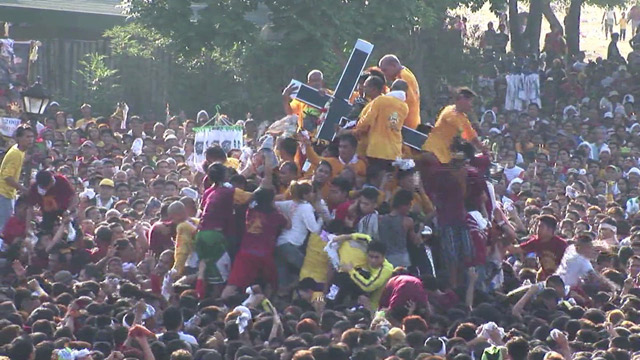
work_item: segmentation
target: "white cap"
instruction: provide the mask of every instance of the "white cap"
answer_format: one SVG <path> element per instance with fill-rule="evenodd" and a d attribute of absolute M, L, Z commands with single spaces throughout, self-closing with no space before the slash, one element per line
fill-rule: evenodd
<path fill-rule="evenodd" d="M 629 176 L 630 174 L 634 174 L 638 176 L 640 176 L 640 169 L 636 167 L 631 168 L 629 171 L 628 171 L 626 175 Z"/>

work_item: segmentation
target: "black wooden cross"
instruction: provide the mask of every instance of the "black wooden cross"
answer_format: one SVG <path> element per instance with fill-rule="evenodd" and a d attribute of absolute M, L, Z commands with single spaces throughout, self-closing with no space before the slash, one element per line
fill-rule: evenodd
<path fill-rule="evenodd" d="M 320 126 L 317 132 L 316 138 L 331 141 L 335 136 L 336 127 L 345 119 L 350 112 L 352 105 L 348 102 L 352 94 L 356 87 L 360 75 L 365 67 L 373 48 L 373 44 L 361 39 L 358 39 L 335 89 L 333 96 L 319 92 L 318 90 L 296 80 L 292 80 L 290 83 L 296 85 L 298 89 L 292 93 L 291 97 L 300 101 L 310 106 L 320 109 L 324 108 L 328 102 L 329 108 L 324 121 Z M 409 146 L 419 151 L 426 140 L 427 135 L 407 127 L 403 127 L 402 132 L 404 143 Z"/>

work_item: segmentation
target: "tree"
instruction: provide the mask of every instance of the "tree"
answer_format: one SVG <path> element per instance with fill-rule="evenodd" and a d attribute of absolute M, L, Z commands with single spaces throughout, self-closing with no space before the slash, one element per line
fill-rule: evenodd
<path fill-rule="evenodd" d="M 450 35 L 443 27 L 447 10 L 463 4 L 479 8 L 487 0 L 406 0 L 384 1 L 326 0 L 199 0 L 199 19 L 193 19 L 190 1 L 160 0 L 129 0 L 124 3 L 132 20 L 130 24 L 106 32 L 115 51 L 122 61 L 147 61 L 160 52 L 170 52 L 176 67 L 169 70 L 175 83 L 160 102 L 168 101 L 184 107 L 205 99 L 207 104 L 222 104 L 224 111 L 238 116 L 248 111 L 272 115 L 281 113 L 279 93 L 291 78 L 303 78 L 311 68 L 322 68 L 330 88 L 337 81 L 355 40 L 362 37 L 375 45 L 370 65 L 374 65 L 379 57 L 387 53 L 394 53 L 413 70 L 421 83 L 424 98 L 439 85 L 437 80 L 446 75 L 461 82 L 470 74 L 463 69 L 473 67 L 471 59 L 476 53 L 471 49 L 463 50 L 459 36 L 457 42 L 447 40 Z M 264 25 L 255 20 L 255 12 L 268 12 Z M 191 97 L 185 96 L 185 88 L 198 89 L 197 93 L 186 91 Z M 491 0 L 493 5 L 498 5 L 501 0 Z"/>
<path fill-rule="evenodd" d="M 80 67 L 77 71 L 81 76 L 87 92 L 86 102 L 91 103 L 96 113 L 107 113 L 113 109 L 113 107 L 119 96 L 120 87 L 118 83 L 118 70 L 112 69 L 107 66 L 105 62 L 106 56 L 95 53 L 88 53 L 85 58 L 79 62 Z"/>

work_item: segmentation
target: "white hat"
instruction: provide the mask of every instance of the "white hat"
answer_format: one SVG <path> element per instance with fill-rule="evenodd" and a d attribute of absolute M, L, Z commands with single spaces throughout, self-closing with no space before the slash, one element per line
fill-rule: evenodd
<path fill-rule="evenodd" d="M 181 195 L 186 196 L 193 199 L 193 200 L 197 200 L 198 198 L 198 192 L 195 190 L 191 188 L 185 187 L 186 188 L 182 188 L 180 192 Z"/>
<path fill-rule="evenodd" d="M 633 167 L 626 173 L 627 177 L 631 175 L 629 174 L 634 174 L 638 176 L 640 176 L 640 169 L 636 167 Z"/>
<path fill-rule="evenodd" d="M 626 94 L 623 98 L 623 104 L 630 103 L 634 104 L 634 96 L 631 94 Z"/>
<path fill-rule="evenodd" d="M 614 117 L 612 112 L 606 112 L 603 117 L 606 118 L 612 118 Z"/>

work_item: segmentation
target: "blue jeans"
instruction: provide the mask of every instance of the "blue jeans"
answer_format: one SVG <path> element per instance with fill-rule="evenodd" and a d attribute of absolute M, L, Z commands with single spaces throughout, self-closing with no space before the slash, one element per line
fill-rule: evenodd
<path fill-rule="evenodd" d="M 5 197 L 0 194 L 0 232 L 3 232 L 4 227 L 8 220 L 13 214 L 14 208 L 14 200 Z"/>

